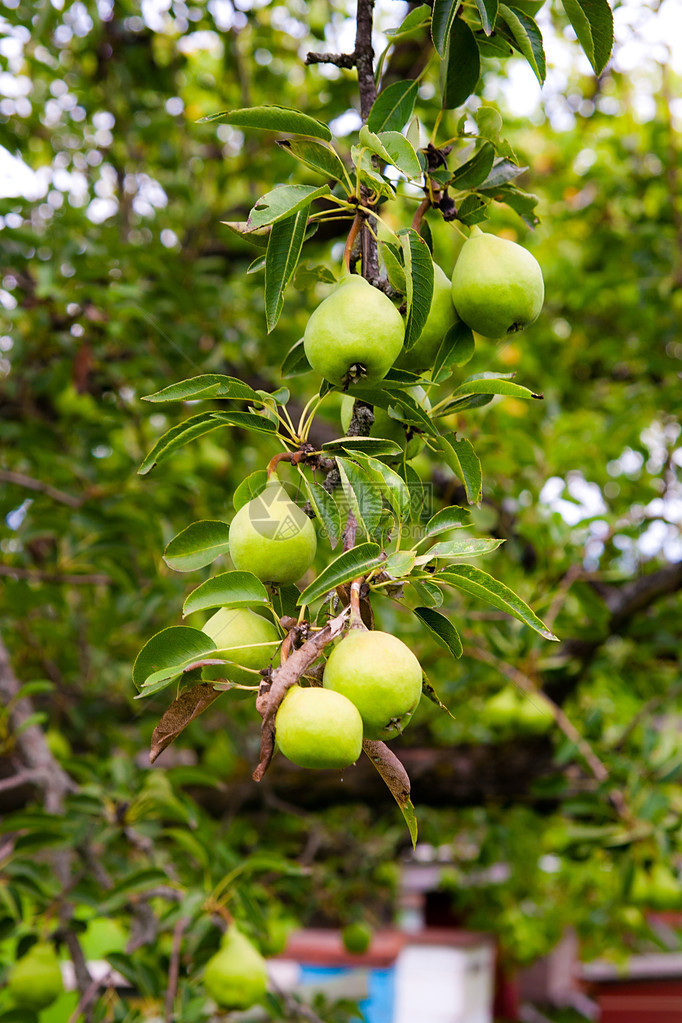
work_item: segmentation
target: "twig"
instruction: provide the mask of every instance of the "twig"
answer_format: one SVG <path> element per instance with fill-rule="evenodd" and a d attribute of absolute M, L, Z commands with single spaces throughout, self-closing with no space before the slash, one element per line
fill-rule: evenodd
<path fill-rule="evenodd" d="M 39 783 L 43 777 L 40 771 L 33 770 L 23 770 L 7 778 L 0 780 L 0 792 L 7 791 L 20 786 L 34 782 Z"/>
<path fill-rule="evenodd" d="M 174 1003 L 177 992 L 179 975 L 181 946 L 183 934 L 190 922 L 189 918 L 181 918 L 176 922 L 173 932 L 172 948 L 169 965 L 168 984 L 165 999 L 164 1023 L 172 1023 L 174 1016 Z"/>
<path fill-rule="evenodd" d="M 38 492 L 42 492 L 55 501 L 75 509 L 80 508 L 87 499 L 87 495 L 79 498 L 66 493 L 42 481 L 35 479 L 24 474 L 8 470 L 0 470 L 0 482 L 5 482 Z"/>
<path fill-rule="evenodd" d="M 64 574 L 32 569 L 28 569 L 4 565 L 0 565 L 0 576 L 14 577 L 22 579 L 68 585 L 110 585 L 113 581 L 110 576 L 102 574 Z"/>
<path fill-rule="evenodd" d="M 89 1009 L 100 988 L 107 986 L 113 980 L 113 971 L 109 971 L 104 977 L 94 979 L 82 994 L 76 1007 L 69 1018 L 68 1023 L 77 1023 Z"/>
<path fill-rule="evenodd" d="M 305 64 L 310 65 L 322 63 L 332 64 L 340 68 L 351 69 L 356 66 L 356 56 L 355 52 L 348 54 L 341 54 L 312 52 L 308 52 L 305 59 Z"/>

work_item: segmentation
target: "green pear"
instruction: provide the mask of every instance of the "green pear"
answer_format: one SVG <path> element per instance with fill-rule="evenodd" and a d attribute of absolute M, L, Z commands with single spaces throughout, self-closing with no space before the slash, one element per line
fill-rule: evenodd
<path fill-rule="evenodd" d="M 53 946 L 46 943 L 37 943 L 32 946 L 27 953 L 11 967 L 7 981 L 7 987 L 16 1005 L 22 1008 L 40 1010 L 50 1005 L 63 992 L 63 982 L 58 959 Z"/>
<path fill-rule="evenodd" d="M 422 688 L 422 669 L 415 655 L 401 640 L 386 632 L 352 629 L 332 651 L 325 666 L 323 684 L 325 688 L 343 694 L 358 708 L 363 721 L 365 739 L 389 740 L 400 734 L 410 719 L 420 699 Z"/>
<path fill-rule="evenodd" d="M 444 336 L 451 327 L 455 325 L 459 318 L 453 304 L 450 279 L 438 264 L 434 264 L 434 289 L 429 313 L 423 329 L 417 341 L 409 351 L 404 351 L 398 361 L 398 365 L 415 373 L 421 372 L 432 367 Z"/>
<path fill-rule="evenodd" d="M 384 378 L 400 353 L 404 338 L 404 322 L 399 312 L 387 296 L 358 275 L 347 275 L 337 285 L 333 291 L 314 311 L 308 321 L 304 335 L 304 348 L 306 356 L 312 368 L 330 382 L 340 387 L 345 387 L 354 382 L 373 384 Z"/>
<path fill-rule="evenodd" d="M 652 890 L 651 877 L 648 871 L 642 867 L 636 867 L 634 873 L 631 887 L 630 896 L 633 903 L 648 907 L 652 904 L 653 894 Z"/>
<path fill-rule="evenodd" d="M 520 330 L 537 319 L 542 308 L 544 297 L 544 285 L 541 269 L 533 255 L 515 242 L 484 233 L 477 227 L 472 227 L 469 239 L 465 242 L 452 274 L 452 300 L 459 316 L 471 329 L 488 338 L 499 338 L 511 332 Z"/>
<path fill-rule="evenodd" d="M 204 986 L 207 993 L 221 1008 L 235 1010 L 248 1009 L 265 996 L 267 989 L 267 973 L 265 960 L 249 939 L 232 924 L 225 933 L 219 950 L 206 964 L 204 975 Z"/>
<path fill-rule="evenodd" d="M 519 729 L 530 734 L 542 734 L 546 732 L 553 726 L 555 719 L 550 707 L 541 696 L 526 696 L 520 699 L 517 705 L 516 719 Z"/>
<path fill-rule="evenodd" d="M 308 569 L 314 560 L 317 544 L 317 536 L 312 522 L 299 507 L 291 501 L 282 485 L 276 481 L 269 482 L 263 492 L 238 510 L 231 524 L 229 534 L 229 551 L 236 570 L 251 572 L 264 582 L 278 584 L 295 583 Z"/>
<path fill-rule="evenodd" d="M 370 946 L 373 934 L 372 928 L 367 924 L 361 921 L 357 921 L 346 925 L 342 930 L 341 935 L 343 944 L 346 951 L 352 954 L 364 954 Z"/>
<path fill-rule="evenodd" d="M 481 716 L 484 723 L 492 729 L 502 731 L 512 729 L 517 720 L 520 702 L 521 702 L 513 686 L 507 685 L 495 695 L 486 701 L 483 707 Z"/>
<path fill-rule="evenodd" d="M 281 641 L 281 637 L 273 622 L 246 608 L 220 608 L 205 624 L 202 630 L 213 639 L 218 649 L 226 659 L 241 667 L 259 670 L 265 668 L 273 658 Z M 240 684 L 257 685 L 259 681 L 258 676 L 229 664 L 205 666 L 201 672 L 206 679 L 217 679 L 224 678 Z"/>
<path fill-rule="evenodd" d="M 385 438 L 405 446 L 405 457 L 409 460 L 415 457 L 423 449 L 424 441 L 420 433 L 413 431 L 411 424 L 404 424 L 400 421 L 390 416 L 387 410 L 375 406 L 374 411 L 374 422 L 371 428 L 371 435 L 378 438 Z M 355 398 L 349 394 L 345 394 L 342 399 L 340 416 L 341 426 L 346 436 L 350 426 Z M 427 411 L 431 409 L 431 403 L 423 387 L 415 385 L 406 389 L 407 393 Z M 389 456 L 385 456 L 388 461 L 394 460 Z M 403 456 L 394 456 L 401 460 Z"/>
<path fill-rule="evenodd" d="M 276 715 L 276 740 L 280 750 L 287 759 L 301 767 L 342 769 L 355 762 L 362 751 L 363 726 L 360 714 L 351 701 L 339 693 L 317 687 L 305 688 L 293 685 L 287 693 Z"/>

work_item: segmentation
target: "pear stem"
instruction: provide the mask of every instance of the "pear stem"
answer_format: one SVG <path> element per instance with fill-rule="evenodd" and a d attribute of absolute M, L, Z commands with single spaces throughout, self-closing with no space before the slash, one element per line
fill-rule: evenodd
<path fill-rule="evenodd" d="M 351 274 L 351 263 L 353 247 L 362 223 L 362 216 L 357 212 L 348 235 L 344 251 L 343 260 L 343 265 L 346 272 Z"/>
<path fill-rule="evenodd" d="M 427 195 L 421 202 L 415 212 L 411 225 L 413 229 L 420 233 L 423 219 L 425 214 L 431 206 L 431 200 Z"/>
<path fill-rule="evenodd" d="M 352 582 L 350 588 L 350 629 L 357 629 L 367 631 L 366 627 L 362 619 L 360 605 L 361 588 L 363 580 L 359 579 Z"/>

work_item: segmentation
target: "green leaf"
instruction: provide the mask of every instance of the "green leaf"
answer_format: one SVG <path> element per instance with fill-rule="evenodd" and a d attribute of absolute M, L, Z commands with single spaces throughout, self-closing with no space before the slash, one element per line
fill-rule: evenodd
<path fill-rule="evenodd" d="M 347 458 L 337 457 L 336 463 L 341 479 L 342 488 L 349 506 L 355 516 L 359 528 L 363 530 L 369 538 L 381 519 L 383 505 L 381 489 L 377 486 L 376 482 L 369 473 L 365 472 L 358 463 Z"/>
<path fill-rule="evenodd" d="M 128 902 L 131 895 L 142 893 L 161 886 L 167 886 L 171 883 L 171 879 L 163 870 L 156 868 L 142 868 L 131 873 L 112 888 L 107 891 L 106 898 L 99 906 L 100 915 L 104 916 Z"/>
<path fill-rule="evenodd" d="M 246 223 L 254 230 L 292 216 L 296 213 L 307 208 L 313 200 L 330 193 L 329 185 L 319 187 L 304 185 L 281 185 L 262 196 L 256 203 L 251 211 Z"/>
<path fill-rule="evenodd" d="M 437 413 L 433 412 L 434 418 L 446 416 L 456 411 L 458 412 L 470 409 L 476 409 L 484 406 L 490 403 L 493 399 L 494 395 L 486 393 L 466 396 L 455 399 L 440 407 Z"/>
<path fill-rule="evenodd" d="M 407 291 L 407 318 L 404 347 L 408 351 L 416 342 L 421 334 L 429 314 L 433 295 L 434 281 L 433 261 L 427 244 L 413 228 L 399 233 L 403 251 Z"/>
<path fill-rule="evenodd" d="M 444 61 L 443 104 L 443 109 L 453 109 L 461 105 L 475 89 L 480 76 L 480 56 L 475 37 L 471 29 L 463 19 L 458 18 L 453 25 Z"/>
<path fill-rule="evenodd" d="M 276 142 L 278 146 L 288 152 L 294 157 L 305 165 L 327 177 L 333 178 L 341 182 L 347 181 L 347 174 L 342 161 L 333 146 L 309 139 L 288 139 Z"/>
<path fill-rule="evenodd" d="M 216 607 L 248 607 L 258 604 L 267 605 L 269 600 L 265 586 L 257 577 L 248 572 L 229 571 L 208 579 L 189 594 L 183 605 L 183 617 L 196 611 L 204 610 Z"/>
<path fill-rule="evenodd" d="M 458 218 L 463 224 L 472 225 L 483 221 L 488 218 L 486 211 L 490 201 L 488 197 L 473 193 L 467 195 L 459 207 L 457 213 Z"/>
<path fill-rule="evenodd" d="M 149 677 L 160 671 L 169 668 L 175 668 L 193 659 L 199 660 L 216 650 L 216 645 L 208 635 L 199 630 L 183 626 L 173 626 L 160 631 L 146 643 L 135 660 L 132 674 L 133 682 L 139 690 Z M 181 668 L 175 674 L 181 674 Z"/>
<path fill-rule="evenodd" d="M 434 0 L 432 16 L 431 34 L 435 49 L 440 57 L 444 57 L 457 12 L 461 4 L 461 0 Z"/>
<path fill-rule="evenodd" d="M 416 556 L 414 551 L 395 551 L 388 556 L 385 563 L 385 570 L 388 575 L 397 580 L 407 576 L 411 573 L 415 565 Z"/>
<path fill-rule="evenodd" d="M 510 208 L 514 210 L 529 227 L 534 228 L 539 222 L 539 218 L 534 212 L 539 200 L 538 196 L 524 191 L 512 184 L 508 184 L 492 189 L 486 189 L 484 194 L 489 195 L 498 202 L 507 204 Z M 479 191 L 484 192 L 483 185 Z"/>
<path fill-rule="evenodd" d="M 164 550 L 163 559 L 170 568 L 178 572 L 188 572 L 202 568 L 212 563 L 219 557 L 228 553 L 229 547 L 229 524 L 218 520 L 200 520 L 188 526 L 171 540 Z"/>
<path fill-rule="evenodd" d="M 242 240 L 247 242 L 258 249 L 265 250 L 267 246 L 269 235 L 269 228 L 261 229 L 257 231 L 251 231 L 246 222 L 241 222 L 219 221 L 222 225 L 227 227 L 232 233 Z"/>
<path fill-rule="evenodd" d="M 410 142 L 399 131 L 383 131 L 377 136 L 388 155 L 390 163 L 405 174 L 408 179 L 420 179 L 422 175 L 422 167 L 416 152 Z"/>
<path fill-rule="evenodd" d="M 472 359 L 475 349 L 475 344 L 472 330 L 461 321 L 452 326 L 445 335 L 437 353 L 432 371 L 432 378 L 435 382 L 441 371 L 448 371 L 455 367 L 461 367 Z"/>
<path fill-rule="evenodd" d="M 438 432 L 432 421 L 428 412 L 408 393 L 393 386 L 385 386 L 383 391 L 381 407 L 391 407 L 396 406 L 400 411 L 400 417 L 403 421 L 416 426 L 423 432 L 436 437 Z M 388 405 L 385 404 L 388 398 Z"/>
<path fill-rule="evenodd" d="M 596 74 L 600 75 L 604 69 L 610 56 L 614 39 L 613 13 L 607 0 L 562 0 L 563 6 L 581 45 Z"/>
<path fill-rule="evenodd" d="M 533 19 L 518 9 L 513 9 L 502 3 L 499 6 L 499 16 L 503 18 L 509 29 L 512 37 L 512 44 L 527 60 L 541 85 L 543 84 L 546 76 L 546 63 L 541 32 Z"/>
<path fill-rule="evenodd" d="M 436 585 L 429 581 L 422 580 L 418 580 L 411 578 L 406 587 L 406 593 L 412 600 L 416 598 L 417 604 L 430 607 L 441 607 L 444 601 L 443 591 Z"/>
<path fill-rule="evenodd" d="M 418 556 L 417 563 L 421 565 L 440 558 L 462 558 L 475 557 L 490 553 L 499 548 L 501 544 L 506 542 L 502 539 L 488 538 L 469 538 L 471 539 L 453 540 L 440 542 L 431 547 L 425 554 Z"/>
<path fill-rule="evenodd" d="M 143 397 L 142 400 L 152 403 L 194 401 L 198 400 L 221 399 L 246 400 L 251 401 L 258 400 L 258 394 L 252 387 L 237 378 L 220 374 L 204 374 L 174 383 L 153 394 Z"/>
<path fill-rule="evenodd" d="M 389 506 L 393 509 L 400 521 L 408 520 L 411 504 L 411 499 L 409 490 L 403 479 L 396 472 L 379 460 L 372 458 L 367 458 L 365 464 L 376 480 L 380 482 L 384 499 Z"/>
<path fill-rule="evenodd" d="M 159 438 L 138 469 L 138 474 L 145 475 L 151 471 L 154 467 L 167 459 L 179 449 L 193 440 L 222 427 L 224 423 L 216 419 L 215 414 L 208 411 L 189 418 L 171 428 Z"/>
<path fill-rule="evenodd" d="M 255 107 L 218 112 L 201 118 L 198 123 L 210 122 L 220 120 L 239 127 L 254 128 L 314 137 L 329 141 L 333 138 L 331 132 L 326 124 L 296 109 L 275 105 L 263 105 Z"/>
<path fill-rule="evenodd" d="M 277 423 L 263 415 L 254 413 L 250 413 L 226 411 L 212 413 L 213 418 L 221 423 L 239 427 L 250 432 L 257 432 L 269 434 L 275 434 L 278 428 Z"/>
<path fill-rule="evenodd" d="M 528 166 L 520 166 L 510 160 L 503 158 L 497 158 L 493 164 L 491 171 L 488 176 L 480 185 L 481 190 L 490 190 L 498 188 L 524 173 L 528 170 Z"/>
<path fill-rule="evenodd" d="M 400 261 L 397 254 L 398 249 L 390 243 L 380 241 L 380 251 L 384 262 L 389 282 L 393 288 L 401 294 L 405 295 L 407 288 L 404 266 Z"/>
<path fill-rule="evenodd" d="M 367 147 L 357 145 L 351 147 L 351 157 L 353 162 L 357 167 L 361 183 L 365 185 L 379 196 L 383 196 L 391 199 L 395 198 L 395 190 L 389 181 L 374 167 L 372 153 Z"/>
<path fill-rule="evenodd" d="M 452 186 L 462 190 L 474 188 L 486 179 L 490 172 L 495 158 L 494 148 L 490 142 L 485 141 L 479 150 L 468 160 L 454 170 L 451 180 Z"/>
<path fill-rule="evenodd" d="M 477 567 L 466 565 L 452 566 L 432 576 L 432 580 L 443 581 L 485 601 L 499 610 L 507 613 L 536 631 L 548 640 L 558 641 L 558 639 L 543 623 L 520 597 L 505 585 Z"/>
<path fill-rule="evenodd" d="M 469 440 L 465 438 L 458 439 L 454 434 L 449 437 L 440 436 L 439 443 L 447 464 L 458 476 L 464 484 L 469 503 L 478 505 L 481 499 L 482 487 L 482 472 L 480 462 Z"/>
<path fill-rule="evenodd" d="M 233 508 L 237 511 L 264 491 L 268 478 L 266 470 L 256 470 L 244 479 L 238 486 L 234 492 L 232 498 Z"/>
<path fill-rule="evenodd" d="M 284 358 L 281 368 L 281 374 L 283 378 L 289 378 L 294 376 L 301 375 L 311 370 L 311 368 L 306 356 L 305 352 L 303 339 L 295 343 Z"/>
<path fill-rule="evenodd" d="M 498 11 L 498 0 L 474 0 L 480 17 L 483 30 L 486 36 L 490 36 L 494 29 Z"/>
<path fill-rule="evenodd" d="M 307 261 L 298 265 L 293 282 L 298 290 L 305 289 L 315 286 L 318 282 L 334 284 L 338 281 L 336 276 L 328 267 L 323 264 L 314 264 L 309 261 Z"/>
<path fill-rule="evenodd" d="M 346 451 L 353 453 L 358 452 L 375 455 L 389 455 L 393 456 L 401 454 L 403 449 L 397 442 L 387 438 L 365 437 L 342 437 L 322 445 L 322 450 L 331 452 Z"/>
<path fill-rule="evenodd" d="M 310 502 L 322 526 L 326 532 L 332 550 L 337 546 L 341 535 L 342 527 L 339 509 L 332 495 L 327 492 L 322 485 L 314 481 L 310 481 L 301 473 L 302 478 L 307 491 Z"/>
<path fill-rule="evenodd" d="M 341 554 L 330 563 L 304 591 L 297 600 L 298 605 L 309 604 L 338 586 L 365 575 L 373 569 L 383 565 L 383 559 L 379 545 L 375 543 L 363 543 Z"/>
<path fill-rule="evenodd" d="M 389 130 L 401 131 L 412 115 L 418 93 L 419 85 L 418 81 L 400 81 L 390 85 L 379 93 L 370 111 L 367 122 L 367 127 L 373 132 L 377 133 Z"/>
<path fill-rule="evenodd" d="M 411 11 L 399 26 L 395 28 L 385 30 L 385 35 L 391 39 L 395 39 L 414 31 L 427 22 L 431 17 L 431 7 L 427 4 L 422 4 Z"/>
<path fill-rule="evenodd" d="M 429 607 L 416 607 L 414 612 L 418 619 L 422 622 L 441 645 L 452 653 L 455 658 L 461 658 L 463 651 L 462 643 L 457 629 L 445 616 Z"/>
<path fill-rule="evenodd" d="M 497 108 L 483 104 L 476 112 L 475 117 L 479 136 L 492 142 L 498 155 L 518 163 L 516 156 L 509 142 L 500 135 L 503 125 L 502 118 Z"/>
<path fill-rule="evenodd" d="M 527 388 L 506 379 L 495 379 L 493 374 L 481 373 L 472 376 L 454 389 L 453 394 L 494 394 L 521 398 L 542 400 L 543 395 L 534 393 Z"/>
<path fill-rule="evenodd" d="M 11 1008 L 4 1011 L 0 1012 L 0 1023 L 39 1023 L 39 1018 L 35 1011 L 24 1008 Z"/>
<path fill-rule="evenodd" d="M 273 224 L 265 259 L 265 306 L 267 333 L 271 332 L 277 323 L 283 308 L 284 293 L 296 269 L 304 241 L 309 209 L 308 204 L 295 214 Z"/>
<path fill-rule="evenodd" d="M 441 509 L 433 515 L 426 525 L 424 535 L 419 541 L 419 545 L 429 538 L 451 529 L 471 525 L 471 512 L 466 508 L 454 505 Z"/>

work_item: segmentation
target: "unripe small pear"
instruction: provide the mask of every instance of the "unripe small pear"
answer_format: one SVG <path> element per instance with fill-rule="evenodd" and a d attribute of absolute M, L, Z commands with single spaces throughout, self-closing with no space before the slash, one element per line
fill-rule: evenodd
<path fill-rule="evenodd" d="M 333 384 L 343 388 L 354 382 L 372 384 L 384 378 L 400 353 L 404 337 L 404 322 L 397 309 L 386 295 L 358 275 L 348 275 L 340 281 L 332 292 L 314 311 L 308 321 L 304 335 L 304 348 L 306 356 L 313 369 Z"/>
<path fill-rule="evenodd" d="M 249 939 L 234 924 L 233 923 L 224 934 L 219 951 L 206 963 L 204 975 L 204 986 L 207 993 L 222 1009 L 241 1010 L 248 1009 L 265 996 L 267 989 L 267 973 L 265 960 Z"/>
<path fill-rule="evenodd" d="M 282 637 L 273 623 L 260 615 L 246 608 L 220 608 L 204 625 L 202 631 L 212 638 L 217 647 L 232 664 L 205 666 L 202 671 L 203 677 L 209 679 L 225 678 L 232 682 L 249 685 L 258 685 L 259 677 L 234 665 L 259 670 L 264 668 L 272 661 Z"/>
<path fill-rule="evenodd" d="M 317 537 L 312 521 L 288 496 L 283 486 L 277 481 L 270 481 L 262 493 L 238 510 L 231 524 L 229 534 L 229 552 L 236 570 L 251 572 L 264 582 L 278 584 L 295 583 L 308 569 L 314 560 L 317 544 Z"/>
<path fill-rule="evenodd" d="M 452 300 L 459 316 L 467 326 L 487 338 L 500 338 L 509 333 L 520 330 L 537 319 L 542 309 L 544 298 L 544 286 L 541 268 L 533 255 L 515 242 L 484 233 L 477 227 L 473 227 L 469 239 L 464 243 L 452 275 Z"/>
<path fill-rule="evenodd" d="M 276 740 L 280 750 L 287 759 L 301 767 L 320 769 L 326 768 L 343 769 L 356 761 L 362 752 L 363 723 L 359 712 L 351 701 L 339 693 L 317 687 L 304 688 L 300 686 L 291 686 L 277 712 L 276 721 Z"/>
<path fill-rule="evenodd" d="M 50 1005 L 63 992 L 63 982 L 58 959 L 53 946 L 46 943 L 37 943 L 32 946 L 27 953 L 10 968 L 7 983 L 7 987 L 17 1007 L 40 1010 Z"/>
<path fill-rule="evenodd" d="M 422 685 L 422 670 L 418 660 L 409 648 L 398 638 L 386 632 L 352 629 L 331 652 L 326 664 L 323 677 L 324 687 L 344 695 L 358 708 L 363 721 L 365 738 L 386 741 L 400 734 L 409 721 L 421 697 Z"/>

